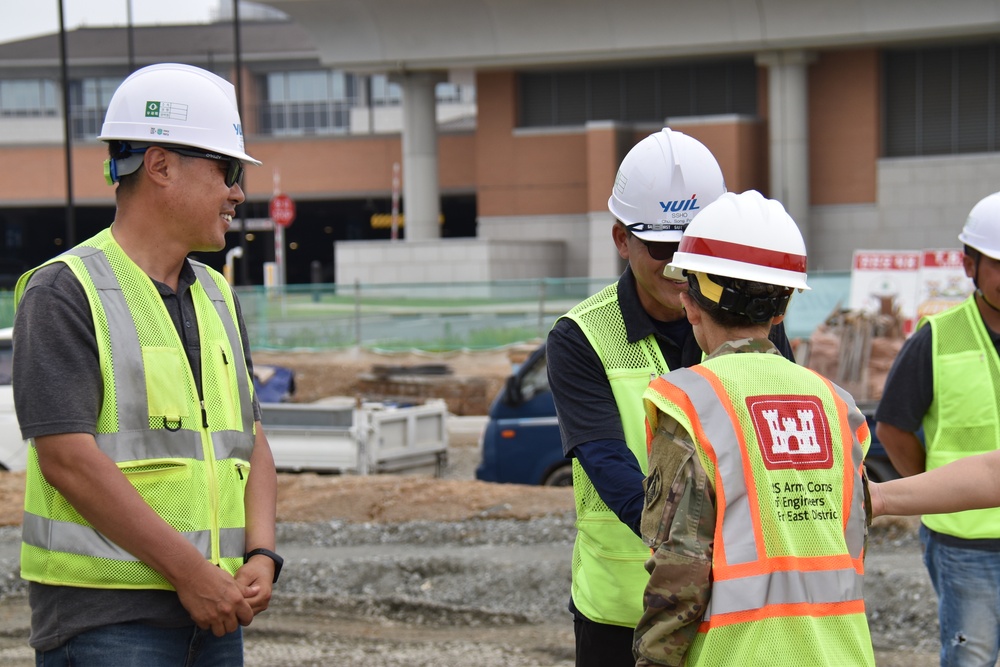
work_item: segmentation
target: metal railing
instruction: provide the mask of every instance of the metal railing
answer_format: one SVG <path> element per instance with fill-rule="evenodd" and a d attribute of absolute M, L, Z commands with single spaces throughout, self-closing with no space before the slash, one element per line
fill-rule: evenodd
<path fill-rule="evenodd" d="M 557 318 L 583 299 L 616 280 L 583 278 L 548 279 L 428 284 L 316 284 L 290 285 L 283 288 L 256 286 L 236 288 L 252 346 L 256 349 L 339 349 L 355 347 L 370 349 L 444 351 L 463 349 L 492 349 L 543 339 Z M 837 307 L 847 305 L 851 275 L 845 271 L 808 276 L 812 291 L 794 295 L 785 320 L 789 338 L 805 337 Z M 0 291 L 0 327 L 12 326 L 14 310 L 13 291 Z"/>
<path fill-rule="evenodd" d="M 237 288 L 251 342 L 258 349 L 333 349 L 351 347 L 445 351 L 460 349 L 490 349 L 543 338 L 556 319 L 574 305 L 615 279 L 549 279 L 448 284 L 339 284 L 292 285 L 281 289 L 261 287 Z"/>

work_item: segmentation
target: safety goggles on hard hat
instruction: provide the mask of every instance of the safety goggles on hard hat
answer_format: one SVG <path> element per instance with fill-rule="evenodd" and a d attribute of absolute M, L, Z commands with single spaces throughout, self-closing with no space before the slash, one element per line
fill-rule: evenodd
<path fill-rule="evenodd" d="M 226 186 L 230 188 L 237 183 L 241 184 L 244 171 L 241 161 L 236 158 L 193 148 L 162 145 L 161 148 L 184 156 L 201 158 L 224 162 L 228 164 L 225 179 Z M 141 159 L 132 157 L 144 154 L 151 146 L 144 146 L 132 147 L 126 143 L 123 147 L 123 156 L 105 160 L 105 178 L 110 186 L 119 180 L 121 176 L 129 174 L 136 170 L 141 163 Z M 129 162 L 133 163 L 125 166 Z"/>
<path fill-rule="evenodd" d="M 184 148 L 169 146 L 161 146 L 166 150 L 185 156 L 214 160 L 228 163 L 225 179 L 226 186 L 230 188 L 234 185 L 238 183 L 242 184 L 242 180 L 244 169 L 241 162 L 236 158 L 215 153 L 189 148 Z"/>

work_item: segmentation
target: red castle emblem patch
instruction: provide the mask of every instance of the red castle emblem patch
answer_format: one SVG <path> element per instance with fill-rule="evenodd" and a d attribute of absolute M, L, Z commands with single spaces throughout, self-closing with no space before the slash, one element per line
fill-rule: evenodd
<path fill-rule="evenodd" d="M 745 400 L 752 419 L 765 466 L 768 470 L 791 469 L 805 470 L 812 469 L 829 469 L 833 466 L 832 436 L 822 403 L 816 396 L 752 396 Z"/>

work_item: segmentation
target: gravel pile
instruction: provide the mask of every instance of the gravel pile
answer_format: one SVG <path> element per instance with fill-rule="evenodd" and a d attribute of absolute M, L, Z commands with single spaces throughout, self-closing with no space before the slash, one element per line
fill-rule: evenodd
<path fill-rule="evenodd" d="M 270 609 L 247 630 L 247 666 L 362 665 L 436 667 L 470 664 L 501 667 L 567 667 L 572 664 L 572 623 L 566 608 L 570 581 L 570 555 L 575 532 L 571 513 L 527 520 L 485 518 L 454 522 L 418 521 L 394 524 L 331 522 L 278 524 L 278 545 L 287 562 Z M 936 600 L 920 560 L 920 545 L 910 527 L 889 524 L 873 528 L 866 567 L 866 601 L 875 649 L 933 653 L 937 645 Z M 30 653 L 17 634 L 27 632 L 25 585 L 18 576 L 19 527 L 1 527 L 0 532 L 0 604 L 24 609 L 17 618 L 19 627 L 7 628 L 10 647 L 1 662 L 11 665 L 30 665 Z"/>
<path fill-rule="evenodd" d="M 468 624 L 533 622 L 565 613 L 569 587 L 569 557 L 575 532 L 572 516 L 552 516 L 525 521 L 488 519 L 446 523 L 421 521 L 403 524 L 280 524 L 277 538 L 286 557 L 279 597 L 325 598 L 327 605 L 343 606 L 400 621 Z"/>

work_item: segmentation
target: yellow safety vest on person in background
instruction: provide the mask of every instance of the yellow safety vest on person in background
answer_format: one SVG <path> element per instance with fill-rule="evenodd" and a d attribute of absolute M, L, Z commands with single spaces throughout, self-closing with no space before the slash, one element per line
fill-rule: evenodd
<path fill-rule="evenodd" d="M 875 665 L 864 605 L 862 585 L 865 524 L 861 470 L 870 435 L 864 418 L 848 394 L 825 379 L 776 355 L 729 353 L 654 380 L 645 394 L 647 417 L 655 433 L 659 410 L 677 420 L 693 439 L 697 454 L 716 493 L 717 517 L 713 556 L 711 597 L 697 635 L 686 656 L 686 665 L 742 664 L 775 667 L 855 667 Z"/>
<path fill-rule="evenodd" d="M 572 600 L 577 609 L 591 621 L 634 628 L 642 614 L 644 589 L 649 577 L 644 566 L 650 552 L 638 536 L 603 502 L 576 458 L 572 462 L 578 533 L 575 541 L 572 564 Z M 658 344 L 652 335 L 634 343 L 629 343 L 617 296 L 618 282 L 576 305 L 566 316 L 578 324 L 601 360 L 613 392 L 622 423 L 627 446 L 635 456 L 644 475 L 647 469 L 645 422 L 641 397 L 651 378 L 668 370 Z"/>
<path fill-rule="evenodd" d="M 245 517 L 243 500 L 254 439 L 252 386 L 236 321 L 235 301 L 222 276 L 200 263 L 191 261 L 197 279 L 191 288 L 200 339 L 202 400 L 182 342 L 154 283 L 119 247 L 108 229 L 51 261 L 66 263 L 86 290 L 93 316 L 104 387 L 95 440 L 101 451 L 114 461 L 152 509 L 193 544 L 210 561 L 232 574 L 243 564 Z M 47 584 L 100 588 L 143 589 L 172 589 L 160 574 L 96 531 L 43 477 L 33 443 L 29 452 L 20 569 L 24 579 Z M 33 271 L 21 276 L 14 295 L 20 302 Z"/>
<path fill-rule="evenodd" d="M 926 445 L 926 469 L 930 470 L 947 464 L 954 460 L 1000 448 L 1000 359 L 972 296 L 961 304 L 941 313 L 930 316 L 920 323 L 931 325 L 932 335 L 934 397 L 923 423 Z M 1000 539 L 1000 507 L 947 514 L 922 515 L 922 522 L 934 531 L 966 539 Z"/>

